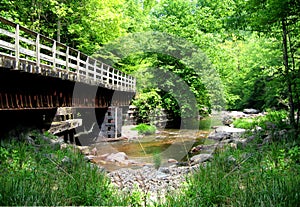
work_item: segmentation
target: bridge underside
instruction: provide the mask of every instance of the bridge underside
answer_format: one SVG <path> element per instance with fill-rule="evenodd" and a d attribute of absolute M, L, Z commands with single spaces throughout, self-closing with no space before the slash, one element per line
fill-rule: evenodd
<path fill-rule="evenodd" d="M 11 70 L 3 68 L 0 68 L 0 110 L 15 110 L 38 109 L 48 109 L 60 107 L 91 108 L 106 108 L 110 106 L 124 106 L 129 105 L 134 93 L 130 92 L 118 91 L 101 87 L 98 87 L 85 84 L 48 76 L 48 77 L 37 74 L 33 74 L 18 70 Z"/>
<path fill-rule="evenodd" d="M 19 70 L 13 70 L 5 68 L 0 68 L 0 117 L 1 121 L 0 130 L 0 136 L 1 136 L 10 130 L 19 126 L 37 127 L 41 129 L 48 130 L 53 122 L 54 118 L 57 114 L 57 109 L 60 107 L 72 107 L 76 111 L 82 115 L 83 121 L 82 127 L 90 128 L 91 124 L 87 118 L 84 118 L 85 114 L 96 114 L 99 126 L 101 126 L 105 114 L 109 106 L 124 107 L 129 105 L 131 100 L 135 93 L 133 92 L 118 91 L 101 87 L 98 87 L 86 84 L 58 78 L 29 73 Z"/>

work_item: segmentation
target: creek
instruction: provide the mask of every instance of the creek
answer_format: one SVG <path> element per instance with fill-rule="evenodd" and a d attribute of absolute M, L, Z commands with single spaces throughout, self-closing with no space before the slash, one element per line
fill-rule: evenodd
<path fill-rule="evenodd" d="M 131 131 L 132 126 L 123 126 L 126 130 L 126 136 L 130 138 L 126 141 L 108 142 L 98 142 L 89 147 L 97 150 L 97 156 L 102 155 L 120 152 L 124 152 L 128 157 L 128 159 L 133 161 L 128 165 L 124 165 L 116 163 L 106 162 L 102 160 L 96 160 L 97 164 L 105 168 L 106 170 L 111 171 L 123 168 L 139 168 L 146 165 L 153 165 L 155 162 L 155 156 L 159 161 L 161 166 L 166 167 L 174 164 L 171 160 L 180 162 L 186 160 L 188 156 L 191 156 L 190 151 L 191 148 L 200 144 L 206 145 L 212 142 L 206 139 L 211 130 L 211 126 L 220 125 L 220 120 L 209 117 L 199 121 L 199 129 L 195 130 L 183 129 L 159 129 L 156 133 L 152 135 L 138 136 L 136 131 Z"/>

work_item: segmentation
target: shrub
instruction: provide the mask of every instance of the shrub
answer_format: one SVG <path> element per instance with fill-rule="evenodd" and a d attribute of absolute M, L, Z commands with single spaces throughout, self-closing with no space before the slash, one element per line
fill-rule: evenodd
<path fill-rule="evenodd" d="M 268 111 L 266 115 L 264 116 L 260 116 L 252 118 L 245 118 L 235 119 L 233 123 L 234 127 L 248 129 L 253 129 L 257 126 L 258 126 L 266 130 L 272 130 L 276 129 L 277 130 L 290 128 L 287 118 L 288 117 L 287 112 L 282 110 L 283 111 Z"/>
<path fill-rule="evenodd" d="M 142 124 L 137 125 L 135 128 L 131 129 L 133 130 L 137 130 L 139 134 L 147 135 L 154 134 L 156 131 L 156 127 L 152 125 Z"/>

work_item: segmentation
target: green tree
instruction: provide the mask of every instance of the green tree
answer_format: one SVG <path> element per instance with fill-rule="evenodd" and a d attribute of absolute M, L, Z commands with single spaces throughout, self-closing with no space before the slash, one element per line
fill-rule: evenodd
<path fill-rule="evenodd" d="M 300 102 L 299 97 L 299 59 L 295 57 L 299 56 L 299 47 L 300 43 L 299 39 L 300 13 L 300 2 L 297 0 L 265 0 L 261 1 L 255 0 L 251 0 L 247 1 L 239 1 L 241 10 L 237 11 L 233 18 L 245 29 L 248 30 L 257 31 L 269 37 L 275 38 L 281 43 L 281 47 L 277 49 L 281 50 L 282 64 L 278 71 L 284 77 L 285 85 L 285 91 L 287 95 L 289 110 L 289 116 L 290 122 L 294 129 L 298 129 L 299 125 Z M 295 120 L 295 113 L 297 110 L 297 117 Z"/>

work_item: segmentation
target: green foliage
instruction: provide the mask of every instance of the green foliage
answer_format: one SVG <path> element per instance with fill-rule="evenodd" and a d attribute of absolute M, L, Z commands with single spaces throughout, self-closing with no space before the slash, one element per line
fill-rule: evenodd
<path fill-rule="evenodd" d="M 117 197 L 107 177 L 101 172 L 97 166 L 87 163 L 84 159 L 82 155 L 74 151 L 73 147 L 57 150 L 48 145 L 41 145 L 33 146 L 21 141 L 7 141 L 1 143 L 0 152 L 0 181 L 1 185 L 0 192 L 0 206 L 29 205 L 27 206 L 36 205 L 50 206 L 63 205 L 83 205 L 87 206 L 94 205 L 127 205 L 125 202 L 126 198 L 119 195 Z"/>
<path fill-rule="evenodd" d="M 156 127 L 152 125 L 142 124 L 144 123 L 140 124 L 132 129 L 133 130 L 137 130 L 139 134 L 147 135 L 154 134 L 156 131 Z"/>
<path fill-rule="evenodd" d="M 251 118 L 243 118 L 239 119 L 234 120 L 233 124 L 235 126 L 233 127 L 240 128 L 249 129 L 253 129 L 257 124 L 256 120 Z"/>
<path fill-rule="evenodd" d="M 51 139 L 53 139 L 58 138 L 56 136 L 51 133 L 47 131 L 46 130 L 43 134 L 44 136 L 50 138 Z"/>
<path fill-rule="evenodd" d="M 299 55 L 299 40 L 300 8 L 298 0 L 282 0 L 284 1 L 275 0 L 265 1 L 251 0 L 249 1 L 238 1 L 239 9 L 238 8 L 233 16 L 235 20 L 233 22 L 241 28 L 248 30 L 257 31 L 262 35 L 272 40 L 272 39 L 279 45 L 274 49 L 279 53 L 273 58 L 276 59 L 281 58 L 282 60 L 274 70 L 271 76 L 273 78 L 277 76 L 282 83 L 275 86 L 277 90 L 284 94 L 283 98 L 280 102 L 286 102 L 289 110 L 289 116 L 290 124 L 295 130 L 299 130 L 299 122 L 295 118 L 295 111 L 300 109 L 299 105 L 300 101 L 299 90 L 299 58 L 296 57 Z M 296 117 L 300 117 L 298 113 Z"/>
<path fill-rule="evenodd" d="M 138 190 L 133 190 L 130 195 L 129 198 L 129 202 L 130 202 L 132 206 L 140 206 L 143 200 L 143 198 L 142 200 L 143 196 L 142 193 Z"/>
<path fill-rule="evenodd" d="M 290 127 L 288 123 L 288 116 L 286 111 L 280 110 L 282 111 L 268 111 L 266 115 L 264 116 L 260 116 L 253 118 L 242 118 L 234 120 L 233 125 L 237 128 L 251 129 L 255 129 L 255 127 L 260 127 L 265 130 L 272 130 L 289 129 Z"/>
<path fill-rule="evenodd" d="M 264 147 L 262 151 L 253 146 L 249 146 L 241 150 L 228 149 L 222 152 L 216 153 L 212 162 L 206 164 L 206 166 L 201 166 L 197 172 L 187 179 L 187 186 L 183 189 L 183 193 L 168 196 L 167 201 L 163 206 L 270 206 L 293 206 L 298 205 L 299 194 L 297 193 L 300 189 L 300 178 L 297 174 L 300 164 L 293 161 L 294 159 L 290 151 L 294 151 L 298 146 L 291 146 L 287 143 L 275 143 Z M 290 150 L 285 149 L 290 147 Z"/>
<path fill-rule="evenodd" d="M 156 90 L 150 90 L 150 91 L 138 94 L 136 98 L 133 102 L 133 105 L 137 106 L 138 110 L 139 118 L 140 119 L 139 122 L 148 122 L 149 118 L 150 112 L 153 111 L 158 108 L 162 108 L 162 102 L 161 98 L 157 92 Z"/>

